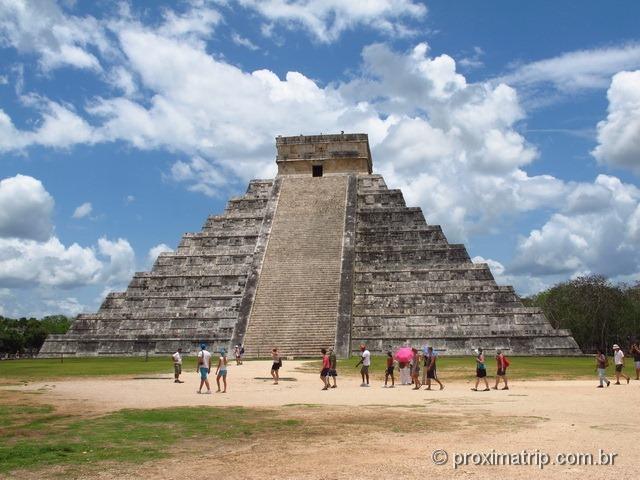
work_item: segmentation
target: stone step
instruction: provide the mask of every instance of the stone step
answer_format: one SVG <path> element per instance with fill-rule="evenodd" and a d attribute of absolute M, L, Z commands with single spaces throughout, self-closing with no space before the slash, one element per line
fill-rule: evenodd
<path fill-rule="evenodd" d="M 279 345 L 291 345 L 291 351 L 301 352 L 311 336 L 326 336 L 334 343 L 335 337 L 340 287 L 340 275 L 347 177 L 325 177 L 321 179 L 289 177 L 283 178 L 277 207 L 257 289 L 256 296 L 244 339 L 245 348 L 249 354 L 264 345 L 265 338 L 270 345 L 277 340 Z M 313 349 L 317 355 L 318 343 L 313 343 Z"/>

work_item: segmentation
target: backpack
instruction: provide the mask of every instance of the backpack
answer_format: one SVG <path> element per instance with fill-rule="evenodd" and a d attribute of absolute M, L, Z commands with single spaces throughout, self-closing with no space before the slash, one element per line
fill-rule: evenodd
<path fill-rule="evenodd" d="M 244 354 L 245 352 L 245 351 L 244 347 L 241 347 L 240 352 L 240 354 Z"/>
<path fill-rule="evenodd" d="M 509 367 L 510 365 L 510 363 L 506 356 L 503 356 L 503 360 L 505 368 Z"/>

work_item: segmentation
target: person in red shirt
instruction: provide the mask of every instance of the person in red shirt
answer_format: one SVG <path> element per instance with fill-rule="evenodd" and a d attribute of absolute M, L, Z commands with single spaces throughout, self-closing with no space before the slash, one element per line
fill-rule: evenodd
<path fill-rule="evenodd" d="M 502 350 L 497 350 L 496 360 L 497 362 L 497 370 L 495 382 L 494 390 L 497 390 L 500 380 L 504 381 L 504 386 L 501 390 L 509 390 L 507 377 L 506 372 L 507 368 L 509 365 L 508 361 L 505 356 L 501 351 Z"/>
<path fill-rule="evenodd" d="M 321 348 L 322 358 L 322 366 L 321 370 L 320 377 L 324 385 L 323 390 L 328 390 L 329 386 L 329 378 L 328 376 L 331 366 L 329 357 L 325 348 Z"/>

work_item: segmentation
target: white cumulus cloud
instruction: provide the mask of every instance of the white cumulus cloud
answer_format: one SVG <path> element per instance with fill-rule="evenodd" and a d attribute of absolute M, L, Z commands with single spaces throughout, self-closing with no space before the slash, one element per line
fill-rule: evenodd
<path fill-rule="evenodd" d="M 423 4 L 409 0 L 379 0 L 357 1 L 327 0 L 237 0 L 245 7 L 256 11 L 272 24 L 281 24 L 288 28 L 302 27 L 306 30 L 317 40 L 324 43 L 329 43 L 338 39 L 343 32 L 353 29 L 357 26 L 365 26 L 384 33 L 390 36 L 405 36 L 415 33 L 406 22 L 407 20 L 424 18 L 428 10 Z"/>
<path fill-rule="evenodd" d="M 51 0 L 32 1 L 28 0 L 0 0 L 0 44 L 13 47 L 22 52 L 34 53 L 38 55 L 41 68 L 46 71 L 64 66 L 100 71 L 101 67 L 99 60 L 91 51 L 90 46 L 104 52 L 110 49 L 101 23 L 91 16 L 81 17 L 66 14 L 57 3 Z"/>
<path fill-rule="evenodd" d="M 76 208 L 73 213 L 72 218 L 79 219 L 83 218 L 91 214 L 93 208 L 91 203 L 89 202 L 85 202 Z"/>
<path fill-rule="evenodd" d="M 7 178 L 0 181 L 0 237 L 7 238 L 14 238 L 29 239 L 41 241 L 46 240 L 51 236 L 53 229 L 51 221 L 51 216 L 54 205 L 54 199 L 45 189 L 41 182 L 33 177 L 22 175 L 17 175 L 13 177 Z"/>
<path fill-rule="evenodd" d="M 640 174 L 640 69 L 632 72 L 625 71 L 616 74 L 613 78 L 607 93 L 607 97 L 609 102 L 607 118 L 598 123 L 598 144 L 592 153 L 599 162 L 608 165 L 630 169 Z"/>
<path fill-rule="evenodd" d="M 576 184 L 570 186 L 571 191 L 567 196 L 568 201 L 564 209 L 551 215 L 541 228 L 535 229 L 519 242 L 515 258 L 509 269 L 509 273 L 521 274 L 525 273 L 542 276 L 551 275 L 571 276 L 580 273 L 597 273 L 612 277 L 635 274 L 640 270 L 640 251 L 637 247 L 640 241 L 640 190 L 633 185 L 623 183 L 615 177 L 600 174 L 593 184 Z"/>

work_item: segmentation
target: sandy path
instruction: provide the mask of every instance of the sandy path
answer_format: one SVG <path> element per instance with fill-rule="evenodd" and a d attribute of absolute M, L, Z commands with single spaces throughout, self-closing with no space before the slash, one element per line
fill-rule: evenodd
<path fill-rule="evenodd" d="M 637 471 L 640 403 L 640 382 L 596 390 L 596 380 L 590 381 L 542 381 L 516 382 L 510 391 L 470 392 L 471 381 L 447 384 L 445 391 L 412 391 L 409 386 L 383 389 L 377 378 L 370 389 L 359 387 L 359 377 L 339 377 L 338 389 L 323 392 L 317 375 L 296 370 L 300 362 L 286 361 L 281 376 L 295 379 L 276 386 L 268 379 L 270 362 L 248 362 L 239 367 L 229 366 L 229 393 L 197 396 L 198 377 L 194 371 L 183 374 L 184 384 L 172 384 L 170 373 L 154 379 L 129 379 L 67 380 L 30 384 L 21 389 L 46 391 L 42 401 L 60 403 L 79 402 L 86 411 L 104 412 L 124 408 L 151 408 L 200 405 L 273 407 L 295 404 L 318 404 L 320 408 L 288 408 L 293 416 L 316 415 L 338 424 L 324 439 L 289 438 L 227 446 L 216 452 L 205 452 L 200 460 L 196 457 L 171 458 L 143 466 L 104 472 L 96 478 L 183 478 L 205 472 L 220 474 L 226 478 L 262 479 L 271 478 L 415 478 L 442 474 L 452 478 L 583 478 L 635 478 Z M 551 462 L 558 453 L 590 453 L 598 456 L 599 449 L 618 454 L 614 466 L 548 466 L 542 471 L 533 466 L 503 466 L 467 465 L 454 470 L 452 464 L 456 453 L 518 453 L 525 450 L 551 454 Z M 423 418 L 439 418 L 443 428 L 413 431 L 410 423 Z M 435 449 L 446 449 L 450 458 L 445 466 L 434 465 L 431 456 Z M 402 425 L 402 429 L 376 428 L 376 421 L 391 416 Z M 353 415 L 362 415 L 362 425 L 353 422 Z M 456 428 L 445 428 L 448 421 Z"/>

